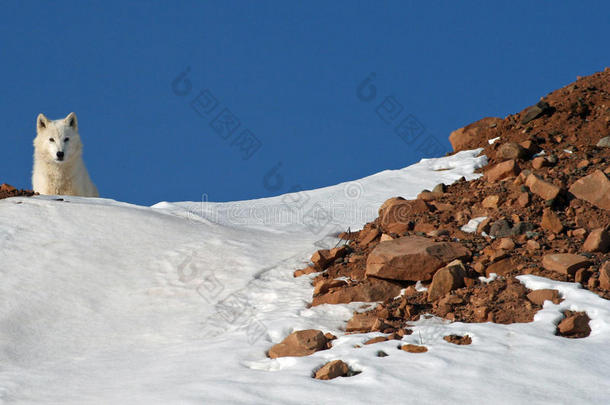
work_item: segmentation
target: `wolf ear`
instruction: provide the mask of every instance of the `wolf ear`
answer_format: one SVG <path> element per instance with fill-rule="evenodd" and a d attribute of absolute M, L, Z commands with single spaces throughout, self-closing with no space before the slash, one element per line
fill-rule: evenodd
<path fill-rule="evenodd" d="M 37 118 L 37 130 L 45 129 L 48 125 L 49 120 L 47 118 L 44 114 L 40 113 Z"/>
<path fill-rule="evenodd" d="M 78 124 L 76 114 L 73 112 L 72 112 L 63 120 L 71 127 L 76 131 L 78 130 Z"/>

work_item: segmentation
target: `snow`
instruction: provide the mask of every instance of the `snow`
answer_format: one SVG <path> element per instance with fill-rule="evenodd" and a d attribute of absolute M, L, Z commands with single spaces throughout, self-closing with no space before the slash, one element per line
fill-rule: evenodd
<path fill-rule="evenodd" d="M 438 159 L 427 159 L 405 169 L 382 172 L 357 181 L 320 189 L 265 199 L 227 203 L 198 202 L 160 203 L 150 208 L 104 199 L 40 197 L 0 199 L 0 403 L 73 404 L 204 404 L 229 403 L 233 404 L 380 403 L 408 397 L 420 403 L 606 403 L 610 394 L 607 373 L 610 368 L 610 307 L 606 301 L 578 286 L 525 275 L 520 280 L 529 288 L 557 288 L 565 300 L 557 306 L 547 301 L 532 323 L 507 325 L 450 323 L 434 317 L 414 323 L 415 333 L 404 338 L 404 343 L 426 344 L 428 353 L 413 354 L 398 350 L 396 340 L 355 348 L 378 333 L 344 335 L 345 323 L 355 311 L 363 311 L 376 304 L 323 305 L 310 308 L 313 275 L 293 278 L 293 270 L 304 267 L 315 248 L 334 246 L 339 240 L 331 235 L 348 228 L 357 229 L 374 218 L 381 202 L 397 194 L 409 199 L 441 182 L 448 185 L 463 176 L 476 179 L 475 170 L 487 162 L 477 149 Z M 314 328 L 337 335 L 332 348 L 306 357 L 269 359 L 264 352 L 294 330 Z M 591 337 L 574 340 L 555 336 L 553 331 L 563 309 L 585 310 L 591 318 Z M 311 378 L 313 370 L 333 359 L 342 359 L 361 374 L 322 382 Z M 453 346 L 441 338 L 450 333 L 471 335 L 473 342 L 470 346 Z M 376 356 L 381 349 L 389 356 Z"/>
<path fill-rule="evenodd" d="M 478 217 L 470 219 L 468 223 L 464 225 L 460 228 L 463 232 L 470 233 L 474 233 L 482 222 L 488 218 L 484 216 L 482 217 Z"/>
<path fill-rule="evenodd" d="M 500 137 L 496 137 L 491 139 L 489 139 L 488 142 L 491 146 L 493 144 L 500 139 Z"/>

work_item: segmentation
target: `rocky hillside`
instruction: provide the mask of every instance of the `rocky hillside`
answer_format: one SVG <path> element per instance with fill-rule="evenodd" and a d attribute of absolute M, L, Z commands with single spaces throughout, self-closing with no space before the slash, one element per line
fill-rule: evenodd
<path fill-rule="evenodd" d="M 333 249 L 314 252 L 309 267 L 295 271 L 295 277 L 315 273 L 312 305 L 383 301 L 376 308 L 364 313 L 355 313 L 345 329 L 347 333 L 378 331 L 387 334 L 368 343 L 400 338 L 410 333 L 409 322 L 431 314 L 453 321 L 510 323 L 531 321 L 546 299 L 557 303 L 563 300 L 557 290 L 528 291 L 517 279 L 518 275 L 531 274 L 563 281 L 577 282 L 604 298 L 610 299 L 610 182 L 607 176 L 610 172 L 610 68 L 583 78 L 544 97 L 536 104 L 505 118 L 485 118 L 451 133 L 450 140 L 455 151 L 483 148 L 490 162 L 478 180 L 438 186 L 422 192 L 416 200 L 406 200 L 399 196 L 389 199 L 380 207 L 377 219 L 358 232 L 341 234 L 344 244 Z M 558 324 L 556 334 L 570 338 L 586 337 L 590 331 L 587 314 L 566 311 L 564 320 Z M 303 349 L 301 356 L 316 351 L 291 335 L 283 350 L 292 353 Z M 469 344 L 469 336 L 447 336 L 445 340 L 458 344 Z M 324 336 L 307 331 L 317 337 L 319 351 L 330 343 Z M 402 347 L 408 351 L 426 351 L 423 347 Z M 269 353 L 282 352 L 276 348 Z"/>

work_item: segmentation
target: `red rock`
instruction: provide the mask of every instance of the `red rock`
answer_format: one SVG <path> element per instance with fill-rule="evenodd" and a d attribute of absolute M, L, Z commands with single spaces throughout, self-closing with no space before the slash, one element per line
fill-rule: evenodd
<path fill-rule="evenodd" d="M 384 242 L 387 241 L 395 239 L 391 236 L 387 234 L 382 234 L 381 239 L 380 237 L 380 242 Z"/>
<path fill-rule="evenodd" d="M 455 152 L 472 149 L 479 147 L 487 146 L 487 140 L 495 137 L 494 135 L 496 130 L 492 128 L 501 124 L 503 120 L 501 118 L 487 117 L 463 127 L 451 132 L 449 139 L 454 151 Z"/>
<path fill-rule="evenodd" d="M 377 336 L 365 342 L 364 345 L 368 345 L 386 341 L 388 341 L 388 338 L 384 336 Z"/>
<path fill-rule="evenodd" d="M 402 235 L 406 233 L 409 229 L 409 224 L 407 223 L 395 222 L 394 223 L 390 223 L 385 225 L 384 228 L 386 232 L 393 234 Z"/>
<path fill-rule="evenodd" d="M 457 260 L 452 262 L 445 267 L 438 270 L 434 275 L 431 283 L 428 289 L 428 301 L 434 301 L 444 296 L 451 291 L 464 286 L 464 280 L 465 270 L 461 261 Z"/>
<path fill-rule="evenodd" d="M 303 269 L 296 270 L 293 274 L 294 277 L 299 277 L 303 275 L 319 272 L 321 270 L 313 266 L 309 266 Z"/>
<path fill-rule="evenodd" d="M 345 280 L 331 279 L 323 279 L 319 281 L 314 285 L 314 295 L 323 294 L 334 288 L 341 287 L 347 285 L 347 283 Z"/>
<path fill-rule="evenodd" d="M 348 322 L 346 326 L 346 332 L 367 332 L 376 331 L 380 329 L 382 322 L 376 315 L 369 313 L 355 313 L 351 319 Z"/>
<path fill-rule="evenodd" d="M 580 283 L 584 285 L 591 275 L 590 271 L 584 268 L 581 268 L 575 272 L 574 279 L 574 281 Z"/>
<path fill-rule="evenodd" d="M 367 230 L 362 236 L 359 242 L 360 246 L 366 246 L 375 240 L 380 234 L 379 230 L 375 228 L 370 228 L 372 229 Z"/>
<path fill-rule="evenodd" d="M 8 184 L 4 183 L 0 185 L 0 191 L 6 192 L 9 193 L 13 192 L 17 190 L 16 188 Z"/>
<path fill-rule="evenodd" d="M 532 167 L 535 169 L 540 169 L 545 166 L 546 166 L 547 162 L 545 158 L 541 156 L 532 159 Z"/>
<path fill-rule="evenodd" d="M 511 177 L 514 177 L 518 175 L 520 171 L 520 168 L 515 160 L 509 160 L 504 162 L 496 164 L 496 165 L 486 171 L 485 174 L 487 181 L 491 182 L 495 182 L 499 180 Z"/>
<path fill-rule="evenodd" d="M 428 238 L 413 236 L 411 237 L 404 237 L 378 244 L 368 256 L 366 268 L 366 275 L 388 279 L 411 281 L 430 281 L 434 272 L 455 259 L 464 259 L 470 257 L 470 251 L 458 243 L 448 242 L 436 242 Z"/>
<path fill-rule="evenodd" d="M 319 250 L 312 255 L 311 260 L 315 266 L 322 270 L 324 270 L 338 258 L 344 257 L 349 251 L 349 247 L 345 245 L 331 249 L 325 249 Z"/>
<path fill-rule="evenodd" d="M 509 251 L 515 248 L 515 244 L 513 240 L 510 238 L 502 238 L 499 243 L 499 248 L 505 250 L 505 251 Z"/>
<path fill-rule="evenodd" d="M 499 276 L 504 276 L 509 273 L 515 269 L 515 264 L 511 258 L 505 258 L 489 265 L 485 270 L 485 273 L 488 278 L 493 272 Z"/>
<path fill-rule="evenodd" d="M 540 245 L 538 242 L 532 239 L 531 239 L 527 241 L 526 246 L 528 250 L 533 251 L 539 250 L 541 246 Z"/>
<path fill-rule="evenodd" d="M 309 355 L 317 351 L 324 350 L 327 348 L 327 339 L 321 331 L 317 330 L 309 329 L 294 332 L 287 336 L 282 342 L 275 345 L 268 351 L 268 357 L 273 358 L 292 356 L 300 357 Z"/>
<path fill-rule="evenodd" d="M 324 304 L 340 304 L 354 302 L 367 302 L 382 301 L 397 296 L 402 288 L 400 284 L 385 280 L 372 278 L 361 282 L 355 285 L 348 286 L 315 296 L 312 301 L 312 306 Z"/>
<path fill-rule="evenodd" d="M 558 334 L 565 337 L 578 338 L 589 336 L 591 330 L 589 324 L 590 319 L 585 312 L 578 312 L 570 315 L 563 319 L 559 324 L 557 328 L 558 330 Z"/>
<path fill-rule="evenodd" d="M 458 345 L 470 345 L 472 342 L 471 336 L 467 335 L 462 336 L 460 335 L 450 335 L 442 337 L 444 340 L 450 343 Z"/>
<path fill-rule="evenodd" d="M 539 290 L 535 290 L 527 294 L 527 298 L 534 304 L 542 306 L 544 301 L 548 300 L 553 302 L 554 304 L 558 304 L 562 301 L 557 290 L 551 289 L 541 289 Z"/>
<path fill-rule="evenodd" d="M 563 229 L 563 225 L 558 215 L 552 210 L 547 208 L 543 212 L 541 226 L 543 229 L 547 230 L 556 234 L 561 232 Z"/>
<path fill-rule="evenodd" d="M 570 186 L 569 191 L 578 198 L 586 201 L 602 209 L 610 209 L 610 181 L 602 171 L 596 170 L 591 174 L 580 179 L 575 182 Z"/>
<path fill-rule="evenodd" d="M 599 287 L 605 290 L 610 290 L 610 261 L 607 261 L 600 267 L 599 271 L 600 275 L 599 276 Z"/>
<path fill-rule="evenodd" d="M 483 200 L 481 204 L 483 208 L 493 209 L 497 209 L 499 204 L 501 200 L 499 195 L 490 195 Z"/>
<path fill-rule="evenodd" d="M 316 379 L 325 380 L 335 379 L 334 378 L 347 376 L 349 372 L 349 366 L 341 360 L 335 360 L 327 363 L 317 371 L 316 370 L 315 377 Z"/>
<path fill-rule="evenodd" d="M 512 142 L 508 142 L 501 145 L 496 153 L 496 158 L 500 160 L 519 159 L 525 159 L 528 155 L 528 151 L 520 145 L 516 143 Z"/>
<path fill-rule="evenodd" d="M 587 252 L 600 252 L 604 253 L 607 252 L 610 245 L 610 235 L 605 228 L 597 228 L 591 232 L 585 241 L 583 245 L 583 250 Z"/>
<path fill-rule="evenodd" d="M 529 193 L 525 192 L 521 192 L 523 193 L 520 193 L 518 198 L 517 201 L 519 205 L 523 208 L 524 208 L 529 204 L 530 200 Z"/>
<path fill-rule="evenodd" d="M 588 258 L 579 255 L 567 253 L 562 253 L 558 254 L 549 254 L 544 256 L 542 260 L 542 264 L 545 269 L 568 275 L 573 275 L 578 269 L 589 266 L 591 264 Z"/>
<path fill-rule="evenodd" d="M 397 196 L 386 201 L 379 210 L 379 217 L 381 226 L 385 229 L 392 224 L 408 224 L 415 215 L 426 213 L 434 211 L 434 207 L 430 205 L 424 200 L 405 200 Z"/>
<path fill-rule="evenodd" d="M 489 233 L 492 220 L 492 218 L 489 218 L 489 217 L 485 219 L 477 226 L 477 234 L 480 234 L 484 232 L 487 233 Z"/>
<path fill-rule="evenodd" d="M 418 345 L 410 344 L 406 344 L 401 346 L 401 350 L 411 353 L 423 353 L 428 351 L 427 347 Z"/>
<path fill-rule="evenodd" d="M 545 200 L 551 200 L 556 198 L 559 194 L 561 190 L 560 187 L 542 180 L 532 173 L 526 179 L 525 185 L 530 189 L 530 191 Z"/>

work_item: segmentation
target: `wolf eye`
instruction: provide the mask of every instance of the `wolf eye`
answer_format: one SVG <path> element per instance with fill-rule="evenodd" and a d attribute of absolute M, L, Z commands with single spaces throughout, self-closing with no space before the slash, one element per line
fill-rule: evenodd
<path fill-rule="evenodd" d="M 64 142 L 68 142 L 70 139 L 71 138 L 66 138 L 65 137 Z"/>
<path fill-rule="evenodd" d="M 51 142 L 55 142 L 56 141 L 52 138 L 49 138 L 50 143 Z"/>

